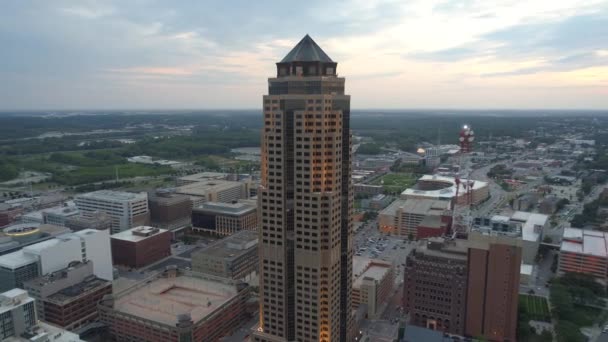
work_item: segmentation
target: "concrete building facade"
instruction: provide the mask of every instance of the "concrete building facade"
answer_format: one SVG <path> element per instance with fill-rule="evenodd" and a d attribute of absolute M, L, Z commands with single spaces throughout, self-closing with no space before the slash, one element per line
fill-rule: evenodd
<path fill-rule="evenodd" d="M 135 193 L 107 190 L 100 190 L 93 192 L 77 195 L 74 200 L 78 208 L 84 217 L 92 217 L 96 212 L 100 211 L 105 213 L 112 217 L 112 233 L 116 233 L 138 226 L 149 224 L 148 198 L 145 192 L 139 193 Z"/>
<path fill-rule="evenodd" d="M 357 309 L 361 304 L 366 304 L 368 318 L 372 319 L 377 318 L 381 311 L 382 306 L 384 305 L 392 292 L 394 283 L 394 268 L 392 264 L 384 261 L 355 256 L 353 259 L 353 273 L 354 277 L 353 284 L 352 301 L 353 309 Z"/>
<path fill-rule="evenodd" d="M 352 236 L 353 196 L 351 175 L 352 151 L 350 124 L 350 97 L 344 93 L 345 79 L 337 76 L 336 64 L 307 34 L 277 66 L 277 76 L 268 79 L 269 93 L 263 97 L 264 123 L 262 134 L 261 184 L 258 193 L 260 220 L 260 325 L 253 338 L 255 342 L 299 341 L 304 342 L 348 342 L 354 340 L 352 328 Z"/>
<path fill-rule="evenodd" d="M 251 276 L 258 272 L 258 233 L 254 231 L 242 231 L 218 241 L 210 245 L 203 249 L 192 254 L 192 269 L 197 272 L 230 279 L 248 281 Z"/>

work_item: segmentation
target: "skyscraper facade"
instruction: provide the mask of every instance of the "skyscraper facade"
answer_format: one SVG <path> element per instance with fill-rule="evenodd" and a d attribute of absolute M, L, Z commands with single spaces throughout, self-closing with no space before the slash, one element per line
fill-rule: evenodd
<path fill-rule="evenodd" d="M 262 180 L 258 193 L 259 209 L 260 305 L 260 326 L 253 339 L 258 342 L 307 341 L 323 342 L 351 341 L 352 237 L 352 213 L 353 203 L 351 173 L 350 96 L 344 94 L 345 79 L 337 76 L 336 70 L 337 64 L 307 35 L 277 65 L 277 76 L 269 79 L 269 94 L 264 96 L 264 126 L 262 134 Z"/>

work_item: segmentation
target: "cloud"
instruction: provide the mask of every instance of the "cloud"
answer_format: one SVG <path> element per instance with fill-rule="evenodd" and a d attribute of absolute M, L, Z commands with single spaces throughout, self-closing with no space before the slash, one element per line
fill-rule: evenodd
<path fill-rule="evenodd" d="M 532 83 L 537 89 L 556 84 L 564 87 L 600 87 L 608 52 L 608 2 L 604 0 L 521 1 L 509 0 L 482 1 L 470 0 L 412 0 L 408 1 L 350 0 L 335 2 L 312 0 L 296 7 L 290 2 L 278 0 L 259 2 L 245 0 L 225 1 L 218 0 L 169 2 L 160 0 L 140 0 L 136 1 L 56 0 L 30 3 L 6 2 L 0 15 L 0 79 L 0 105 L 7 108 L 66 107 L 198 107 L 219 106 L 223 102 L 225 107 L 258 107 L 260 95 L 267 91 L 266 78 L 275 74 L 275 64 L 308 32 L 339 65 L 340 75 L 345 75 L 355 105 L 366 107 L 389 107 L 479 105 L 478 89 L 488 89 L 488 102 L 493 94 L 499 104 L 520 87 L 514 79 L 544 74 Z M 589 90 L 589 100 L 604 93 Z M 534 99 L 527 99 L 520 106 L 532 106 Z"/>

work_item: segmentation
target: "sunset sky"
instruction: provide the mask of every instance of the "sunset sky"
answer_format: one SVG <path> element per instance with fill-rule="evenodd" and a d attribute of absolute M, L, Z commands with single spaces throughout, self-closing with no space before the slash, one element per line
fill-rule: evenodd
<path fill-rule="evenodd" d="M 567 108 L 608 109 L 608 0 L 552 0 L 500 1 L 478 0 L 449 1 L 423 0 L 399 1 L 354 0 L 344 1 L 252 1 L 248 0 L 200 1 L 123 0 L 111 1 L 3 1 L 0 6 L 0 110 L 26 109 L 162 109 L 261 108 L 262 95 L 267 92 L 267 78 L 274 75 L 276 63 L 307 33 L 337 62 L 339 75 L 345 77 L 353 108 L 514 108 Z"/>

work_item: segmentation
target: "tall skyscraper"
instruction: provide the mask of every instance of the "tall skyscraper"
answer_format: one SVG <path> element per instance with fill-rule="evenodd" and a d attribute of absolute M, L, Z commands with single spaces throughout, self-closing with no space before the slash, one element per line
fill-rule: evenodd
<path fill-rule="evenodd" d="M 254 342 L 308 341 L 323 342 L 351 341 L 352 237 L 352 213 L 353 203 L 351 173 L 350 96 L 344 94 L 345 79 L 337 76 L 336 69 L 337 65 L 307 34 L 277 65 L 277 76 L 269 79 L 269 94 L 264 97 L 264 127 L 262 135 L 262 180 L 258 195 L 260 218 L 259 222 L 260 290 L 260 327 L 254 335 Z"/>

